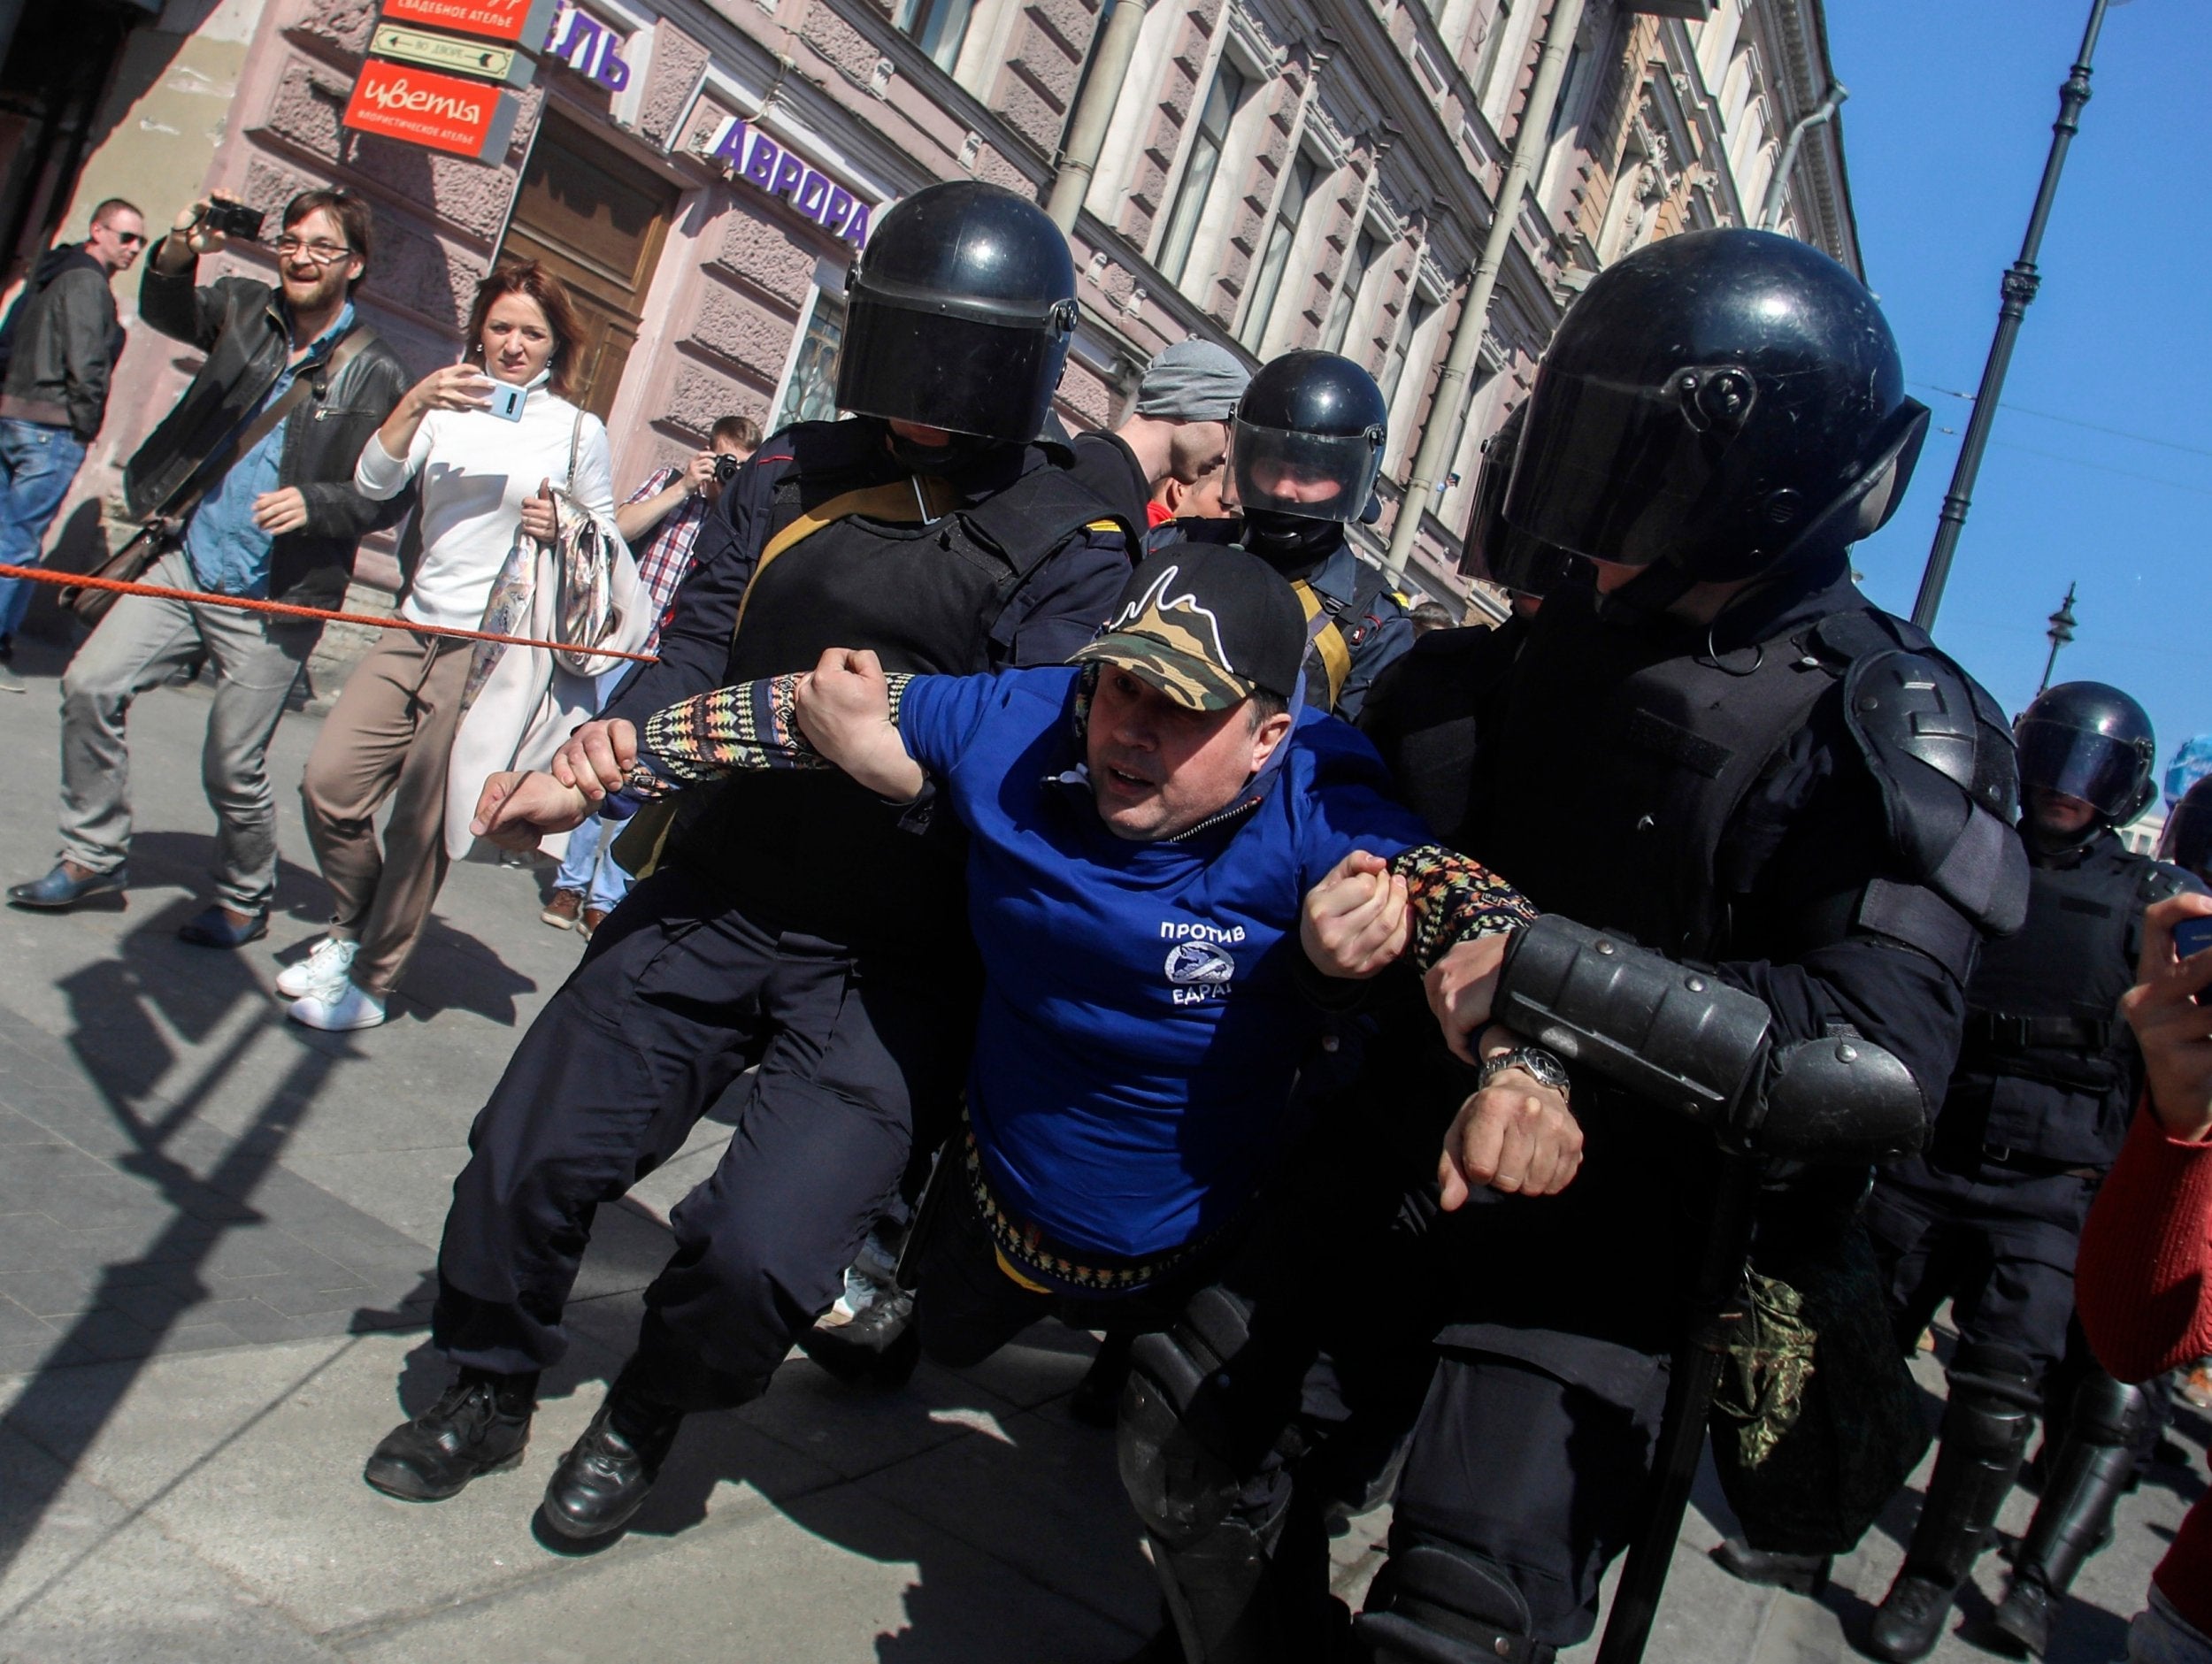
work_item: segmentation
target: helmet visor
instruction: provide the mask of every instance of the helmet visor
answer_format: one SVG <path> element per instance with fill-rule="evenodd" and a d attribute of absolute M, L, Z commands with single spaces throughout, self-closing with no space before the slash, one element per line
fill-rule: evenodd
<path fill-rule="evenodd" d="M 2020 780 L 2024 790 L 2040 789 L 2086 801 L 2108 821 L 2119 823 L 2139 810 L 2139 797 L 2150 760 L 2136 744 L 2087 729 L 2044 720 L 2023 721 L 2016 730 Z"/>
<path fill-rule="evenodd" d="M 1234 425 L 1231 448 L 1231 480 L 1238 508 L 1271 510 L 1299 518 L 1349 524 L 1359 520 L 1366 510 L 1380 465 L 1380 430 L 1346 436 L 1325 436 L 1259 426 L 1240 420 Z"/>
<path fill-rule="evenodd" d="M 836 396 L 839 406 L 859 414 L 906 421 L 1002 441 L 1025 443 L 1039 436 L 1068 350 L 1069 336 L 1043 327 L 1015 326 L 898 305 L 856 290 L 840 350 Z"/>

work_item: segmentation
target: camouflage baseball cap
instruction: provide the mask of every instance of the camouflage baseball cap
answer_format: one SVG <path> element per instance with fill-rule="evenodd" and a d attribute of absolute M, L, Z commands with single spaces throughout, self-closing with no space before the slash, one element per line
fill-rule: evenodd
<path fill-rule="evenodd" d="M 1239 548 L 1184 542 L 1169 545 L 1147 557 L 1136 570 L 1100 637 L 1075 655 L 1072 663 L 1109 663 L 1131 672 L 1188 709 L 1217 710 L 1234 707 L 1257 690 L 1290 699 L 1307 649 L 1305 611 L 1289 584 L 1265 562 Z"/>

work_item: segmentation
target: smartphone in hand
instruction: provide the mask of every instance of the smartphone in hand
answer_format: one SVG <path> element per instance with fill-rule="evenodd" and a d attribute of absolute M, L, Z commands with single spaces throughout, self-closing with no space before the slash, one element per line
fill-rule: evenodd
<path fill-rule="evenodd" d="M 2177 957 L 2185 959 L 2212 946 L 2212 916 L 2193 916 L 2177 922 L 2173 927 L 2172 935 Z"/>
<path fill-rule="evenodd" d="M 488 408 L 494 416 L 512 422 L 519 422 L 522 418 L 526 389 L 511 383 L 495 382 Z"/>

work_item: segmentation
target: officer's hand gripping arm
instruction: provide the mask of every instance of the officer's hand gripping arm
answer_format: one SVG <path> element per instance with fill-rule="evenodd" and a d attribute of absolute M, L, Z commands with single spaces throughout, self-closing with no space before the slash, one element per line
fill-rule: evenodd
<path fill-rule="evenodd" d="M 1678 1110 L 1732 1144 L 1776 1158 L 1856 1162 L 1886 1158 L 1918 1149 L 1925 1132 L 1922 1095 L 1909 1070 L 1893 1054 L 1856 1036 L 1777 1043 L 1767 1006 L 1718 978 L 1557 916 L 1548 916 L 1516 936 L 1509 950 L 1494 1003 L 1495 1019 L 1570 1061 L 1655 1103 Z"/>
<path fill-rule="evenodd" d="M 780 769 L 828 769 L 837 766 L 814 746 L 799 726 L 798 690 L 810 673 L 791 673 L 713 690 L 656 713 L 644 725 L 638 756 L 624 784 L 626 793 L 650 799 L 684 786 L 707 782 L 741 771 Z M 895 729 L 909 674 L 893 672 L 883 678 L 889 725 Z"/>

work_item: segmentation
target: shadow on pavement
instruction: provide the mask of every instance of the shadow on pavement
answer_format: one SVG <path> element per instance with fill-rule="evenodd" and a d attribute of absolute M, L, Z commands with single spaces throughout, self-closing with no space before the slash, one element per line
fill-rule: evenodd
<path fill-rule="evenodd" d="M 188 898 L 153 914 L 122 939 L 118 957 L 99 962 L 62 980 L 76 1023 L 69 1040 L 85 1075 L 100 1091 L 122 1143 L 103 1154 L 116 1167 L 151 1185 L 169 1216 L 136 1256 L 104 1265 L 91 1301 L 33 1375 L 0 1424 L 48 1450 L 57 1464 L 11 1494 L 0 1530 L 0 1568 L 13 1561 L 148 1361 L 189 1310 L 211 1298 L 204 1273 L 231 1232 L 263 1223 L 250 1199 L 281 1156 L 302 1111 L 320 1088 L 341 1054 L 303 1047 L 237 1136 L 217 1154 L 197 1113 L 221 1093 L 244 1054 L 280 1016 L 248 966 L 234 956 L 176 943 L 174 929 L 199 906 Z M 208 1036 L 243 1004 L 259 1008 L 178 1096 L 165 1102 L 152 1094 L 178 1057 L 154 1016 L 157 1012 L 193 1040 Z M 70 1365 L 118 1356 L 121 1338 L 131 1343 L 122 1368 L 80 1372 Z M 213 1160 L 202 1173 L 175 1147 L 188 1142 Z M 52 1429 L 71 1429 L 57 1449 Z"/>

